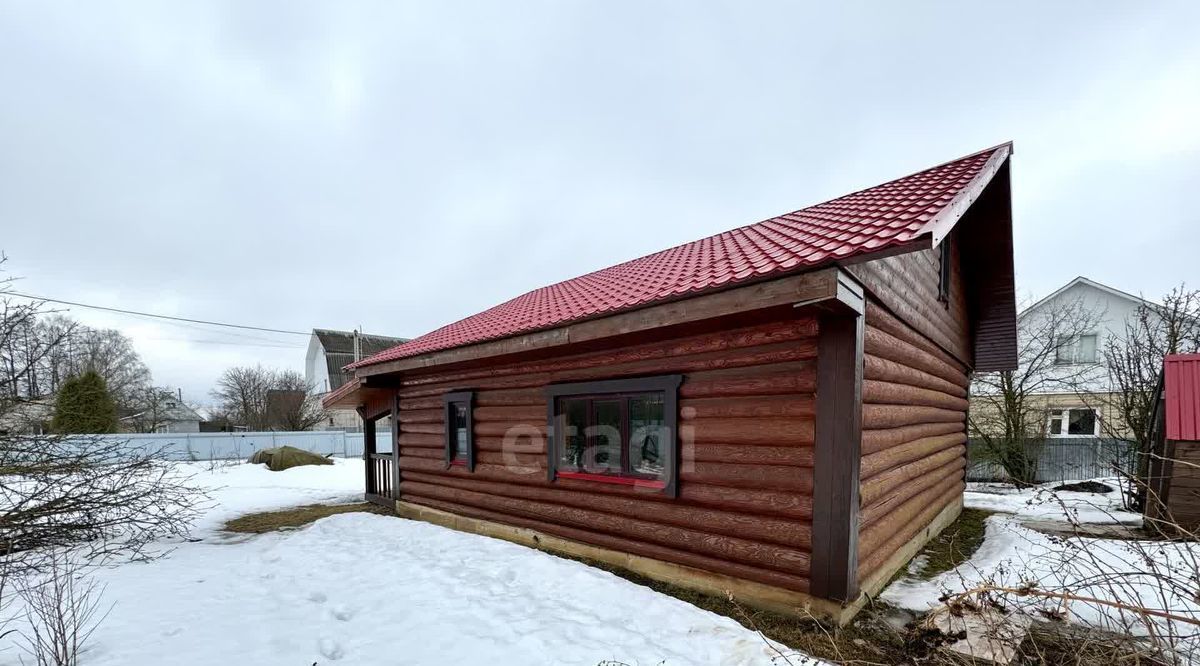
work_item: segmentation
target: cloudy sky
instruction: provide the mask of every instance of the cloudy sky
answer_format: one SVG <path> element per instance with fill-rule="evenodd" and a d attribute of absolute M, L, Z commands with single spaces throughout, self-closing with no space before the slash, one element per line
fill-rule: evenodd
<path fill-rule="evenodd" d="M 1012 139 L 1018 281 L 1021 293 L 1041 296 L 1080 273 L 1127 291 L 1156 295 L 1184 279 L 1200 286 L 1197 198 L 1200 181 L 1200 2 L 1011 2 L 968 11 L 963 3 L 528 2 L 0 2 L 0 246 L 25 292 L 85 303 L 299 331 L 325 326 L 412 337 L 539 286 L 820 201 Z M 201 403 L 222 368 L 247 362 L 303 369 L 304 336 L 231 332 L 71 308 L 87 324 L 119 327 L 132 336 L 158 381 Z"/>

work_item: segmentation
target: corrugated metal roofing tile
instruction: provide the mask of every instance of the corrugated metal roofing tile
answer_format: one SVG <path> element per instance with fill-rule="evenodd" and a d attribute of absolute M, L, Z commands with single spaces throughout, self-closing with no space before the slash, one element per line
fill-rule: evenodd
<path fill-rule="evenodd" d="M 993 155 L 1008 148 L 1002 145 L 884 184 L 754 224 L 669 249 L 524 294 L 478 314 L 440 328 L 354 364 L 369 365 L 510 336 L 648 304 L 668 298 L 703 292 L 745 280 L 817 266 L 831 257 L 845 258 L 911 241 L 922 233 L 923 223 L 936 216 L 955 196 L 972 182 Z"/>

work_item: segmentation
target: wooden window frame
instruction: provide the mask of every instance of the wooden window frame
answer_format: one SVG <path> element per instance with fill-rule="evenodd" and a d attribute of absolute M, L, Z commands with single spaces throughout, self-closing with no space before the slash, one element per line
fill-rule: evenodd
<path fill-rule="evenodd" d="M 577 479 L 652 489 L 673 498 L 678 496 L 679 439 L 678 424 L 678 390 L 683 378 L 681 374 L 635 378 L 556 384 L 546 386 L 547 408 L 547 479 L 552 482 L 559 478 Z M 560 454 L 563 446 L 562 438 L 564 429 L 556 426 L 564 417 L 558 412 L 561 400 L 571 398 L 588 399 L 623 398 L 654 393 L 662 393 L 664 425 L 670 435 L 668 444 L 663 447 L 663 477 L 658 478 L 622 473 L 590 473 L 558 470 Z M 622 445 L 624 466 L 624 451 L 629 439 L 628 428 L 627 400 L 622 400 Z"/>
<path fill-rule="evenodd" d="M 443 407 L 445 431 L 445 462 L 447 470 L 452 466 L 465 466 L 468 472 L 473 472 L 475 468 L 476 456 L 473 433 L 473 423 L 474 391 L 459 391 L 443 394 Z M 456 457 L 457 443 L 454 436 L 453 418 L 455 405 L 465 404 L 467 417 L 466 429 L 467 437 L 467 451 L 465 460 Z"/>

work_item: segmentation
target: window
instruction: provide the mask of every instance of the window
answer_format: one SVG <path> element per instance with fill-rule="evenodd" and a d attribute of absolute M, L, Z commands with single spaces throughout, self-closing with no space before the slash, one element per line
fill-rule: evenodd
<path fill-rule="evenodd" d="M 1055 363 L 1059 365 L 1089 364 L 1098 362 L 1098 337 L 1096 333 L 1077 336 L 1059 336 L 1056 343 L 1055 358 Z"/>
<path fill-rule="evenodd" d="M 1084 437 L 1098 437 L 1100 422 L 1095 410 L 1088 408 L 1071 408 L 1069 409 L 1054 409 L 1049 412 L 1048 433 L 1049 438 Z"/>
<path fill-rule="evenodd" d="M 951 277 L 951 241 L 950 237 L 945 237 L 940 246 L 938 300 L 949 307 L 949 297 Z"/>
<path fill-rule="evenodd" d="M 548 448 L 549 478 L 574 478 L 660 489 L 671 497 L 676 494 L 677 428 L 677 391 L 682 377 L 673 375 L 638 379 L 616 380 L 548 386 L 551 444 Z"/>
<path fill-rule="evenodd" d="M 455 392 L 444 395 L 444 418 L 446 430 L 445 459 L 447 465 L 461 465 L 466 467 L 469 471 L 473 471 L 475 466 L 475 455 L 473 439 L 473 392 Z"/>

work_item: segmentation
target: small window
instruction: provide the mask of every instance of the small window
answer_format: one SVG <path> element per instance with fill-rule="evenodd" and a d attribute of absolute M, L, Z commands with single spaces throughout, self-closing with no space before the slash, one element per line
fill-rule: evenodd
<path fill-rule="evenodd" d="M 455 392 L 444 395 L 444 415 L 446 427 L 445 459 L 447 465 L 461 465 L 466 467 L 469 471 L 473 471 L 475 466 L 475 453 L 473 443 L 473 392 Z"/>
<path fill-rule="evenodd" d="M 1059 336 L 1056 341 L 1055 358 L 1055 364 L 1060 365 L 1094 364 L 1098 362 L 1098 337 L 1096 333 L 1077 336 Z"/>
<path fill-rule="evenodd" d="M 950 237 L 945 237 L 939 247 L 940 251 L 939 256 L 939 285 L 938 300 L 949 307 L 950 290 L 952 261 L 951 246 L 951 241 Z"/>
<path fill-rule="evenodd" d="M 672 376 L 641 379 L 617 380 L 550 386 L 548 390 L 551 442 L 548 452 L 549 478 L 576 478 L 661 489 L 673 497 L 675 493 L 677 390 L 682 377 Z"/>
<path fill-rule="evenodd" d="M 1071 408 L 1069 409 L 1058 409 L 1049 411 L 1048 434 L 1050 438 L 1082 437 L 1098 437 L 1100 424 L 1098 416 L 1094 409 L 1086 408 Z"/>

